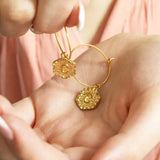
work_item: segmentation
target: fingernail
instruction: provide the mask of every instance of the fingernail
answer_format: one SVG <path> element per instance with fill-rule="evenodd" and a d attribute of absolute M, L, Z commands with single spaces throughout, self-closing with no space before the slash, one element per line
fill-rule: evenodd
<path fill-rule="evenodd" d="M 12 139 L 13 141 L 13 134 L 11 130 L 3 118 L 0 116 L 0 132 L 2 135 L 3 136 L 7 139 L 11 141 Z"/>
<path fill-rule="evenodd" d="M 77 27 L 78 29 L 78 31 L 80 31 L 84 28 L 85 22 L 85 11 L 84 6 L 80 0 L 79 3 L 79 23 Z"/>
<path fill-rule="evenodd" d="M 36 30 L 35 30 L 34 26 L 31 26 L 30 31 L 31 31 L 36 34 L 42 34 L 42 32 L 40 32 Z"/>

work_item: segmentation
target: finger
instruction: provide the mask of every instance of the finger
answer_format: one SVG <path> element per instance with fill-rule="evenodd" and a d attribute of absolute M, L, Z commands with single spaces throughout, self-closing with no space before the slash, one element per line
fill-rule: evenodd
<path fill-rule="evenodd" d="M 83 3 L 80 1 L 79 0 L 79 5 L 78 5 L 75 7 L 74 8 L 66 23 L 66 26 L 70 27 L 75 26 L 77 26 L 79 31 L 83 29 L 85 24 L 85 11 Z"/>
<path fill-rule="evenodd" d="M 70 27 L 78 25 L 79 21 L 79 16 L 80 8 L 78 4 L 73 8 L 73 9 L 66 22 L 65 26 Z"/>
<path fill-rule="evenodd" d="M 18 36 L 22 35 L 27 32 L 27 31 L 30 27 L 32 23 L 32 21 L 35 15 L 36 1 L 37 0 L 6 0 L 1 0 L 0 3 L 0 33 L 1 33 L 6 36 Z"/>
<path fill-rule="evenodd" d="M 79 19 L 78 26 L 77 26 L 79 31 L 80 31 L 84 28 L 85 22 L 85 11 L 84 6 L 82 2 L 79 2 Z"/>
<path fill-rule="evenodd" d="M 70 15 L 74 7 L 77 5 L 78 1 L 76 0 L 66 0 L 68 1 L 60 0 L 47 0 L 44 4 L 44 0 L 39 0 L 38 5 L 37 13 L 35 18 L 33 24 L 35 31 L 37 31 L 45 33 L 51 33 L 56 32 L 61 29 L 61 28 L 65 26 L 66 22 Z"/>
<path fill-rule="evenodd" d="M 109 160 L 113 159 L 120 160 L 140 160 L 142 159 L 159 143 L 160 139 L 160 115 L 159 117 L 160 109 L 160 101 L 159 97 L 160 93 L 160 89 L 151 89 L 151 90 L 144 93 L 140 96 L 136 98 L 131 107 L 127 120 L 122 128 L 117 135 L 109 139 L 95 155 L 92 160 Z"/>
<path fill-rule="evenodd" d="M 15 159 L 12 153 L 8 147 L 2 135 L 0 134 L 0 159 L 5 160 L 9 160 L 9 159 L 13 160 Z M 9 102 L 5 97 L 1 96 L 0 97 L 0 115 L 5 114 L 11 114 L 13 112 L 13 108 Z M 2 124 L 1 120 L 0 118 L 0 121 Z M 1 133 L 1 130 L 0 132 Z M 4 133 L 5 135 L 5 132 Z"/>
<path fill-rule="evenodd" d="M 16 160 L 15 157 L 12 152 L 8 147 L 8 145 L 7 145 L 5 140 L 3 136 L 1 134 L 1 130 L 0 132 L 0 160 Z M 1 122 L 1 118 L 0 120 Z"/>
<path fill-rule="evenodd" d="M 1 116 L 0 127 L 0 131 L 5 138 L 6 138 L 8 145 L 13 151 L 13 152 L 18 159 L 26 160 L 30 159 L 35 160 L 41 160 L 48 159 L 46 160 L 55 159 L 67 160 L 67 156 L 57 149 L 53 147 L 52 147 L 40 139 L 32 129 L 22 120 L 14 116 L 8 115 L 3 115 Z"/>
<path fill-rule="evenodd" d="M 22 100 L 12 105 L 5 97 L 1 96 L 0 97 L 0 115 L 6 114 L 10 114 L 18 117 L 22 119 L 27 122 L 30 126 L 34 123 L 35 117 L 35 112 L 31 99 L 29 98 L 22 99 Z"/>

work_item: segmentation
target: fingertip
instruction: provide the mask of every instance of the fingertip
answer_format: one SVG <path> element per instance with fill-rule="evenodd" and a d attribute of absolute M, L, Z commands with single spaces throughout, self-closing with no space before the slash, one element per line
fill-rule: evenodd
<path fill-rule="evenodd" d="M 69 27 L 77 26 L 79 22 L 79 13 L 80 7 L 79 9 L 79 4 L 77 4 L 73 9 L 71 13 L 66 22 L 66 26 Z"/>
<path fill-rule="evenodd" d="M 10 114 L 4 114 L 1 116 L 5 122 L 8 126 L 8 129 L 9 127 L 12 131 L 14 135 L 20 135 L 23 128 L 26 128 L 26 125 L 27 127 L 28 129 L 28 126 L 23 120 L 19 118 L 14 115 Z"/>
<path fill-rule="evenodd" d="M 85 22 L 85 11 L 83 3 L 80 1 L 79 2 L 73 9 L 66 23 L 66 26 L 70 27 L 77 26 L 78 31 L 82 30 L 84 28 Z"/>
<path fill-rule="evenodd" d="M 5 120 L 1 115 L 0 118 L 0 132 L 3 137 L 10 141 L 14 140 L 13 139 L 13 135 L 12 131 L 8 125 Z"/>
<path fill-rule="evenodd" d="M 79 2 L 79 22 L 77 27 L 78 29 L 78 31 L 80 31 L 84 28 L 85 22 L 85 11 L 83 3 L 80 1 Z"/>

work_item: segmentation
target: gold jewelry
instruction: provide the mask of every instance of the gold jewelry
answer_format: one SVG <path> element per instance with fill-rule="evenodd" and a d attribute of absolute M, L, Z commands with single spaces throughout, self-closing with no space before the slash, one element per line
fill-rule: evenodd
<path fill-rule="evenodd" d="M 115 58 L 107 58 L 103 52 L 102 50 L 95 46 L 90 44 L 81 44 L 72 49 L 71 50 L 71 46 L 67 29 L 65 27 L 65 31 L 69 48 L 69 50 L 70 54 L 68 55 L 62 48 L 60 43 L 58 39 L 58 35 L 56 32 L 55 35 L 56 39 L 59 47 L 61 51 L 61 58 L 58 59 L 53 62 L 53 73 L 58 76 L 64 79 L 66 79 L 72 76 L 73 76 L 76 81 L 87 88 L 85 88 L 82 90 L 81 91 L 76 98 L 76 102 L 78 106 L 81 110 L 90 110 L 96 108 L 96 107 L 99 102 L 101 98 L 99 93 L 98 90 L 99 89 L 106 83 L 110 75 L 111 71 L 111 64 L 110 66 L 111 61 Z M 92 86 L 89 85 L 82 82 L 75 76 L 76 74 L 76 63 L 70 59 L 74 51 L 80 47 L 83 46 L 88 46 L 93 48 L 99 51 L 103 56 L 106 60 L 108 65 L 108 73 L 106 79 L 100 84 L 96 84 Z"/>

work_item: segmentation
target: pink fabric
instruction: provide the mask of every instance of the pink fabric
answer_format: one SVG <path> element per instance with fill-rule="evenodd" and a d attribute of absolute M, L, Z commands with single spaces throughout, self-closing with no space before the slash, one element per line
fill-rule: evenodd
<path fill-rule="evenodd" d="M 160 22 L 159 18 L 160 12 L 160 1 L 158 0 L 116 0 L 116 1 L 110 14 L 105 27 L 104 31 L 102 35 L 101 40 L 104 40 L 118 33 L 127 32 L 137 33 L 148 34 L 159 34 L 160 32 Z"/>
<path fill-rule="evenodd" d="M 54 35 L 45 34 L 39 35 L 35 35 L 29 31 L 27 34 L 19 38 L 7 38 L 0 35 L 0 93 L 8 98 L 13 102 L 23 98 L 29 95 L 44 82 L 52 77 L 52 62 L 56 59 L 60 57 L 60 52 L 57 45 Z M 149 34 L 160 34 L 160 22 L 159 18 L 160 12 L 160 0 L 117 0 L 114 4 L 105 24 L 104 29 L 101 33 L 100 42 L 116 34 L 123 32 L 127 32 Z M 79 44 L 80 42 L 76 28 L 71 28 L 73 29 L 69 29 L 69 33 L 71 41 L 73 47 Z M 64 48 L 67 49 L 67 40 L 66 42 L 64 31 L 60 31 L 59 36 Z M 76 58 L 79 54 L 85 50 L 84 48 L 81 48 L 75 53 L 73 58 Z"/>

